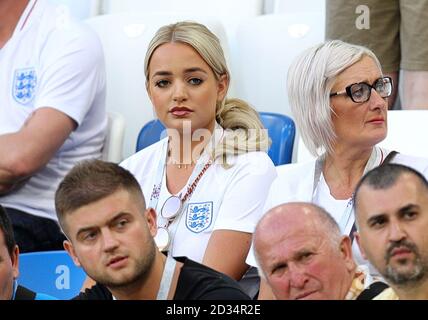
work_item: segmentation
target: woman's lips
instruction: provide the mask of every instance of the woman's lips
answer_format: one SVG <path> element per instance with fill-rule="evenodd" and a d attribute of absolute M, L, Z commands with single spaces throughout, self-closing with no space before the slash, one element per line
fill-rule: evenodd
<path fill-rule="evenodd" d="M 386 121 L 382 118 L 374 118 L 376 119 L 369 120 L 368 123 L 378 124 L 382 124 Z"/>
<path fill-rule="evenodd" d="M 184 107 L 175 107 L 170 110 L 170 113 L 174 115 L 174 116 L 181 117 L 185 116 L 193 112 L 191 109 Z"/>

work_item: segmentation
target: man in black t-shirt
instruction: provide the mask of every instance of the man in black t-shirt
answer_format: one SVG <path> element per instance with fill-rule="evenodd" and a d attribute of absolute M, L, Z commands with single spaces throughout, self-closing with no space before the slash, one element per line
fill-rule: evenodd
<path fill-rule="evenodd" d="M 79 295 L 75 299 L 96 300 L 138 300 L 142 299 L 153 300 L 225 299 L 229 300 L 234 299 L 245 300 L 249 298 L 240 288 L 237 282 L 225 275 L 184 257 L 174 259 L 163 254 L 158 250 L 153 238 L 157 233 L 156 212 L 151 208 L 146 209 L 144 197 L 138 183 L 130 172 L 115 164 L 95 160 L 84 162 L 73 168 L 61 183 L 56 193 L 55 202 L 59 222 L 68 239 L 63 245 L 77 265 L 82 266 L 85 271 L 97 284 Z"/>
<path fill-rule="evenodd" d="M 177 275 L 178 279 L 175 291 L 172 299 L 177 300 L 245 300 L 249 299 L 233 279 L 208 267 L 193 261 L 185 257 L 174 258 L 181 265 L 181 269 Z M 98 283 L 90 289 L 87 289 L 74 298 L 76 300 L 113 300 L 113 295 L 106 286 Z"/>

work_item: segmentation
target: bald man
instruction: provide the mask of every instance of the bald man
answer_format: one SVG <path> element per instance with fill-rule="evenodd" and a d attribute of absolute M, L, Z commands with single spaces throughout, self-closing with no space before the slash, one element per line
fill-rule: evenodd
<path fill-rule="evenodd" d="M 254 236 L 254 247 L 256 258 L 265 282 L 271 289 L 276 299 L 285 300 L 331 300 L 354 299 L 371 299 L 387 287 L 383 284 L 378 282 L 369 288 L 373 281 L 366 267 L 357 267 L 352 256 L 351 241 L 348 236 L 342 235 L 336 222 L 326 211 L 319 207 L 308 203 L 289 203 L 272 208 L 258 223 Z"/>

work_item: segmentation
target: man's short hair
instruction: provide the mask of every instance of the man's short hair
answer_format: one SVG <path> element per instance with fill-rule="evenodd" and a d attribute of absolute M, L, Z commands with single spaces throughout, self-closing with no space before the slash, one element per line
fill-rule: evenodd
<path fill-rule="evenodd" d="M 128 191 L 140 198 L 142 204 L 145 210 L 144 196 L 138 182 L 135 178 L 129 171 L 114 163 L 106 162 L 99 160 L 87 160 L 79 163 L 67 174 L 60 184 L 55 195 L 55 204 L 58 220 L 64 231 L 64 218 L 66 214 L 76 210 L 83 206 L 90 204 L 111 195 L 120 189 Z"/>
<path fill-rule="evenodd" d="M 4 208 L 0 205 L 0 231 L 2 232 L 6 246 L 10 256 L 12 256 L 16 243 L 14 236 L 14 234 L 12 224 L 10 219 Z"/>
<path fill-rule="evenodd" d="M 354 211 L 357 206 L 357 202 L 358 194 L 362 186 L 366 185 L 376 190 L 383 190 L 392 187 L 403 174 L 409 174 L 415 176 L 427 190 L 428 188 L 428 181 L 421 173 L 410 167 L 399 164 L 389 163 L 387 164 L 378 166 L 365 174 L 361 179 L 357 185 L 355 190 L 354 197 Z"/>

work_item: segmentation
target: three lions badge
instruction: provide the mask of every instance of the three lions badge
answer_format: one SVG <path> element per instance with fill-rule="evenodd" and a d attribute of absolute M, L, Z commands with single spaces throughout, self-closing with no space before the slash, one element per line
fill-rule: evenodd
<path fill-rule="evenodd" d="M 199 233 L 207 229 L 211 225 L 213 218 L 213 202 L 205 202 L 201 203 L 190 203 L 188 206 L 186 220 L 186 227 L 191 231 L 195 233 Z"/>
<path fill-rule="evenodd" d="M 22 69 L 18 69 L 15 71 L 13 83 L 13 90 L 12 94 L 14 98 L 19 104 L 26 105 L 34 99 L 37 82 L 36 72 L 34 68 L 24 68 Z"/>

